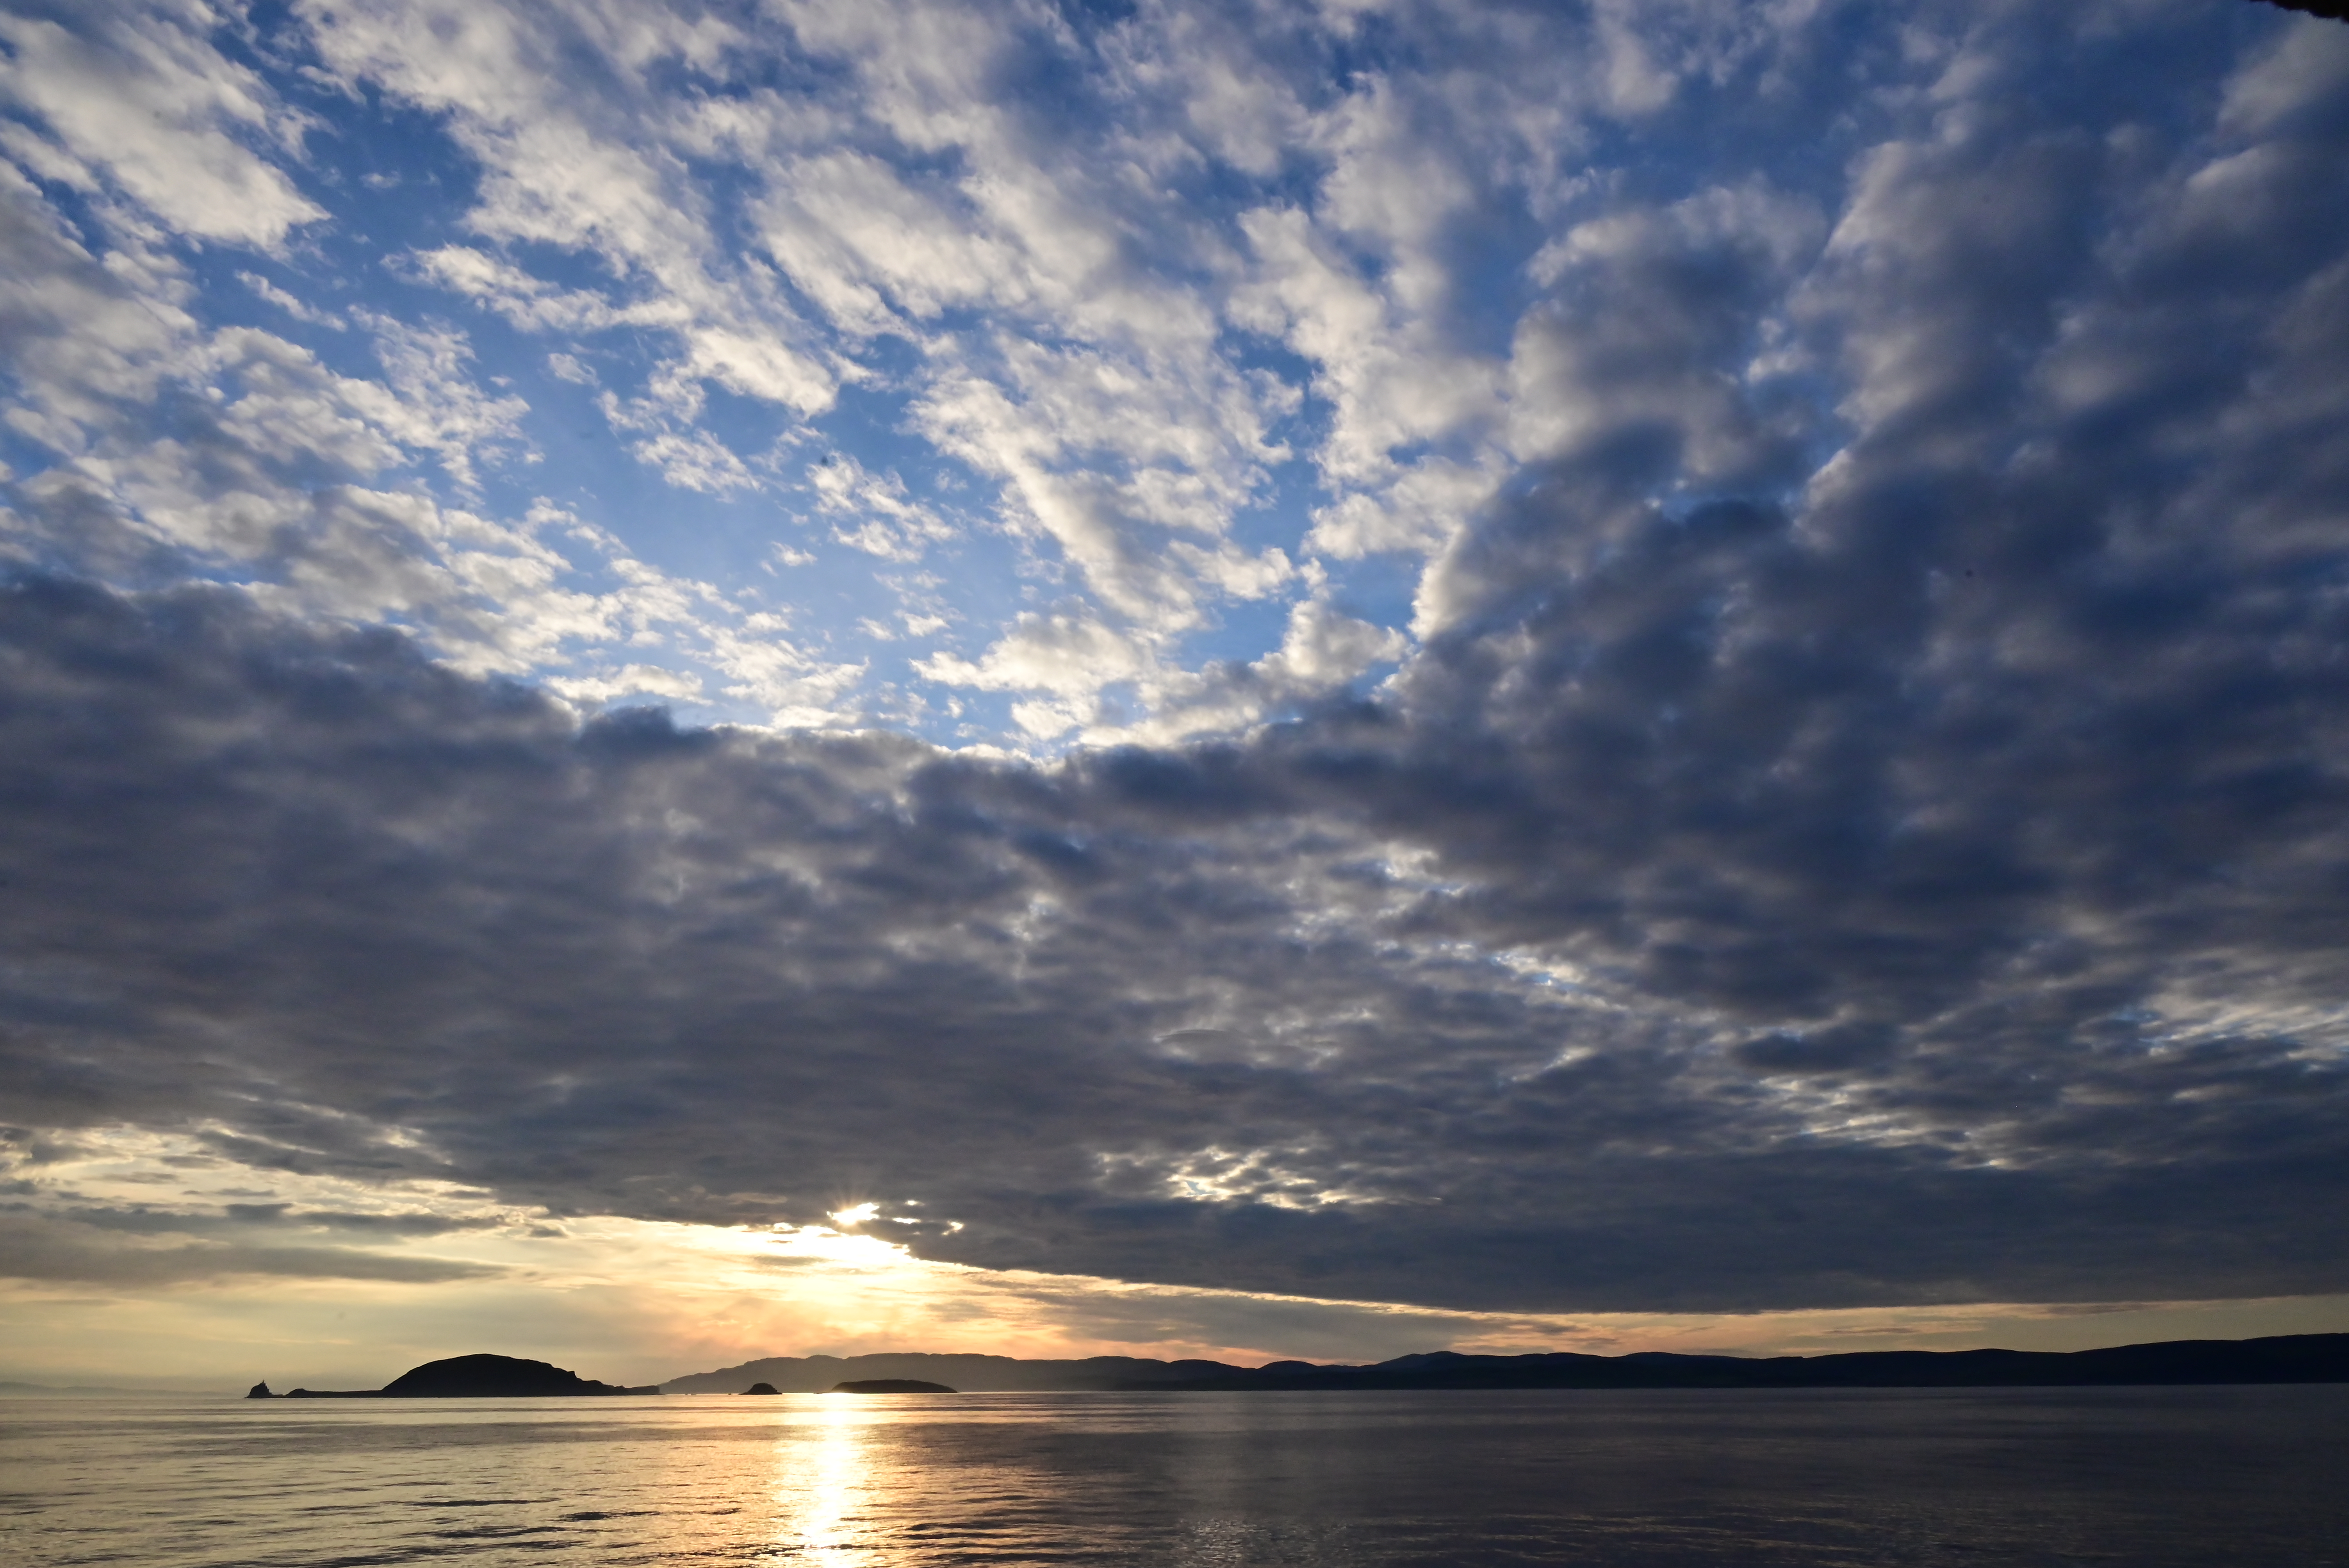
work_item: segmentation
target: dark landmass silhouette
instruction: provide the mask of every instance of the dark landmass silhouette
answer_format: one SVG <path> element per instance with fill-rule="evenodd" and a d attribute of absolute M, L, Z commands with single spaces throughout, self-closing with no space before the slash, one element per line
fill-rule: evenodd
<path fill-rule="evenodd" d="M 845 1381 L 837 1384 L 826 1391 L 832 1393 L 871 1394 L 954 1394 L 957 1389 L 933 1382 L 905 1378 L 874 1378 Z"/>
<path fill-rule="evenodd" d="M 255 1384 L 248 1392 L 245 1398 L 249 1399 L 264 1399 L 282 1397 L 273 1393 L 266 1382 L 263 1381 Z"/>
<path fill-rule="evenodd" d="M 620 1387 L 580 1377 L 576 1373 L 543 1362 L 488 1354 L 475 1354 L 429 1362 L 409 1370 L 379 1390 L 292 1390 L 284 1398 L 528 1398 L 590 1396 L 658 1395 L 658 1386 Z M 265 1383 L 247 1398 L 267 1397 Z"/>
<path fill-rule="evenodd" d="M 728 1393 L 753 1377 L 786 1392 L 820 1392 L 854 1384 L 950 1379 L 953 1387 L 968 1392 L 1322 1390 L 1441 1388 L 1718 1388 L 2065 1387 L 2349 1382 L 2349 1333 L 2228 1340 L 2189 1340 L 2054 1354 L 1993 1349 L 1951 1352 L 1880 1351 L 1767 1358 L 1646 1352 L 1611 1357 L 1568 1353 L 1488 1357 L 1444 1352 L 1406 1356 L 1368 1367 L 1285 1361 L 1251 1368 L 1205 1360 L 1164 1361 L 1123 1357 L 1025 1361 L 1005 1357 L 911 1353 L 762 1358 L 721 1370 L 674 1378 L 660 1386 L 667 1394 Z"/>
<path fill-rule="evenodd" d="M 2349 0 L 2269 0 L 2269 3 L 2286 8 L 2339 20 L 2349 21 Z"/>
<path fill-rule="evenodd" d="M 1098 1357 L 1082 1360 L 1021 1360 L 1001 1356 L 917 1353 L 881 1353 L 844 1358 L 827 1356 L 763 1358 L 730 1368 L 671 1379 L 660 1385 L 665 1393 L 732 1393 L 750 1379 L 762 1380 L 786 1393 L 822 1393 L 843 1382 L 893 1378 L 939 1383 L 968 1392 L 1104 1390 L 1247 1373 L 1249 1369 L 1206 1360 L 1168 1362 L 1126 1357 Z"/>
<path fill-rule="evenodd" d="M 746 1396 L 777 1396 L 781 1393 L 772 1384 L 762 1381 L 754 1384 L 741 1391 Z"/>

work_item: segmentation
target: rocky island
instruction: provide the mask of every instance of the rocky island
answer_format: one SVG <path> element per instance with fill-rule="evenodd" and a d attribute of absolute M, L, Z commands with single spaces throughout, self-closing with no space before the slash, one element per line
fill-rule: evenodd
<path fill-rule="evenodd" d="M 410 1369 L 382 1388 L 374 1390 L 292 1390 L 283 1398 L 527 1398 L 636 1395 L 659 1395 L 658 1386 L 624 1387 L 582 1378 L 577 1373 L 543 1362 L 490 1354 L 474 1354 L 429 1362 Z M 265 1383 L 258 1385 L 246 1398 L 272 1398 Z"/>

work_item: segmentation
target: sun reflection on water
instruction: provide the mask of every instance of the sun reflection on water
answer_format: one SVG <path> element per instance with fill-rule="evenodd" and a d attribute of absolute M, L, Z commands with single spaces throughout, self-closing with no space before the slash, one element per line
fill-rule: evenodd
<path fill-rule="evenodd" d="M 771 1562 L 820 1556 L 821 1562 L 853 1568 L 883 1561 L 873 1542 L 873 1501 L 877 1478 L 871 1474 L 873 1457 L 865 1429 L 871 1424 L 870 1414 L 845 1397 L 820 1397 L 805 1423 L 793 1422 L 776 1449 L 777 1537 Z"/>

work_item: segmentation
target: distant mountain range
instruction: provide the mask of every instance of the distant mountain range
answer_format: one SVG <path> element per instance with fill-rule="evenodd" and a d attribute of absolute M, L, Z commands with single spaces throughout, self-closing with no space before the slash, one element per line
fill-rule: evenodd
<path fill-rule="evenodd" d="M 1282 1361 L 1254 1368 L 1205 1360 L 1165 1361 L 1110 1357 L 1071 1360 L 1027 1360 L 984 1355 L 890 1353 L 850 1357 L 767 1357 L 660 1384 L 663 1394 L 740 1393 L 755 1381 L 785 1392 L 821 1392 L 845 1381 L 914 1377 L 971 1392 L 1063 1391 L 1196 1391 L 1486 1388 L 1724 1388 L 2043 1387 L 2349 1382 L 2349 1334 L 2322 1334 L 2231 1341 L 2189 1340 L 2059 1354 L 1992 1349 L 1953 1352 L 1888 1351 L 1762 1358 L 1646 1352 L 1611 1357 L 1572 1353 L 1486 1356 L 1440 1353 L 1412 1355 L 1365 1367 Z"/>

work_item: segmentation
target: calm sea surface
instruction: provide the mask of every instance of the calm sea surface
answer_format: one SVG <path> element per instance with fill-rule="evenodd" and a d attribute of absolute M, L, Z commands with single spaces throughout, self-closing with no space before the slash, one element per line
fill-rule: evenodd
<path fill-rule="evenodd" d="M 1216 1565 L 1588 1564 L 2349 1564 L 2349 1387 L 2204 1389 L 821 1397 L 266 1403 L 199 1399 L 0 1400 L 0 1562 L 30 1568 L 84 1563 L 334 1565 L 418 1563 L 809 1564 L 1091 1563 Z"/>

